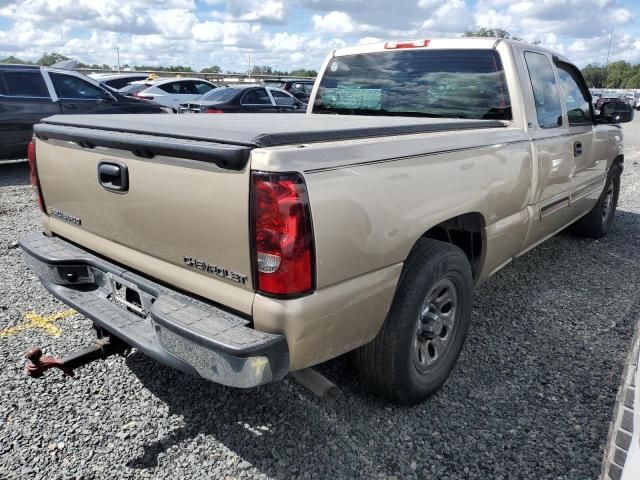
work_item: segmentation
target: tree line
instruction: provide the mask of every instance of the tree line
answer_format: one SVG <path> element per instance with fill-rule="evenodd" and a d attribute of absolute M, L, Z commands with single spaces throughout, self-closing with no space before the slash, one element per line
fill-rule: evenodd
<path fill-rule="evenodd" d="M 582 69 L 583 76 L 589 87 L 600 88 L 625 89 L 640 89 L 640 64 L 632 65 L 624 60 L 610 63 L 607 67 L 595 64 L 590 64 Z"/>
<path fill-rule="evenodd" d="M 624 61 L 619 61 L 610 63 L 607 67 L 596 64 L 589 64 L 581 70 L 589 88 L 636 89 L 640 89 L 640 64 L 633 65 Z M 312 77 L 317 76 L 317 71 L 308 69 L 297 69 L 289 71 L 278 70 L 270 66 L 255 65 L 251 69 L 251 75 L 270 75 Z M 61 61 L 70 60 L 70 58 L 55 52 L 45 53 L 35 62 L 29 62 L 13 56 L 0 59 L 0 63 L 21 64 L 29 64 L 34 63 L 38 65 L 50 66 Z M 168 71 L 189 73 L 196 71 L 188 66 L 137 65 L 131 66 L 125 63 L 120 69 L 136 71 Z M 490 29 L 482 28 L 475 31 L 468 31 L 463 34 L 464 37 L 494 37 L 521 40 L 520 38 L 512 36 L 506 31 L 502 29 Z M 114 67 L 104 64 L 88 64 L 79 62 L 78 67 L 99 70 L 112 70 Z M 217 74 L 223 74 L 221 67 L 217 65 L 213 65 L 200 70 L 200 73 Z M 226 71 L 225 73 L 230 74 L 247 73 Z M 534 40 L 533 45 L 541 42 Z"/>
<path fill-rule="evenodd" d="M 62 61 L 70 60 L 70 58 L 55 52 L 49 53 L 45 52 L 36 62 L 31 62 L 12 56 L 0 59 L 0 63 L 7 64 L 34 64 L 38 65 L 49 66 Z M 261 66 L 257 65 L 252 67 L 251 72 L 252 75 L 306 76 L 313 77 L 317 76 L 317 71 L 305 69 L 297 69 L 289 71 L 278 70 L 268 66 Z M 156 65 L 133 65 L 123 64 L 120 69 L 130 71 L 161 71 L 182 72 L 187 73 L 196 71 L 189 66 L 175 65 L 168 66 Z M 112 66 L 105 64 L 87 64 L 82 62 L 78 62 L 77 68 L 83 68 L 99 70 L 114 70 Z M 218 74 L 224 73 L 219 65 L 212 65 L 201 69 L 199 73 Z M 227 71 L 226 74 L 243 74 L 247 72 L 237 72 Z"/>

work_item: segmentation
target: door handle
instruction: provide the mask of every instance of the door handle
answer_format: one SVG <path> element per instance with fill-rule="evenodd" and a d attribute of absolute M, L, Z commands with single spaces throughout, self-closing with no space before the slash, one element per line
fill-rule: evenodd
<path fill-rule="evenodd" d="M 574 142 L 574 156 L 577 157 L 581 155 L 583 151 L 582 145 L 580 142 L 576 142 L 575 144 Z"/>
<path fill-rule="evenodd" d="M 122 164 L 110 162 L 100 162 L 98 166 L 98 179 L 101 186 L 107 190 L 122 193 L 127 192 L 129 187 L 128 174 L 128 170 L 126 166 Z"/>
<path fill-rule="evenodd" d="M 74 110 L 78 108 L 78 105 L 72 103 L 70 104 L 65 105 L 66 108 L 70 110 Z"/>

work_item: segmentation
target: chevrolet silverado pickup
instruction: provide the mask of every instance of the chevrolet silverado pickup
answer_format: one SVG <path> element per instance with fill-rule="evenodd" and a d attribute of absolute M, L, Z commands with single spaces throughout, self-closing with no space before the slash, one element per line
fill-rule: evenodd
<path fill-rule="evenodd" d="M 470 322 L 474 288 L 514 259 L 568 226 L 576 235 L 597 238 L 607 234 L 614 218 L 623 164 L 622 133 L 618 123 L 632 119 L 633 109 L 594 112 L 589 91 L 578 68 L 567 59 L 538 46 L 498 39 L 434 39 L 337 49 L 328 56 L 315 83 L 306 114 L 52 116 L 35 126 L 35 139 L 30 148 L 31 176 L 43 214 L 43 231 L 20 241 L 27 261 L 51 293 L 90 319 L 98 334 L 98 350 L 115 343 L 133 347 L 163 363 L 225 385 L 246 388 L 263 384 L 352 351 L 356 366 L 374 390 L 403 405 L 423 401 L 446 381 L 462 348 Z M 44 365 L 37 354 L 31 372 Z"/>

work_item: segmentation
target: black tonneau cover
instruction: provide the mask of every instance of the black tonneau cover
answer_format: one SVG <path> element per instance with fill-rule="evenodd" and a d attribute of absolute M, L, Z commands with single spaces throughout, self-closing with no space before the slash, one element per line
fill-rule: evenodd
<path fill-rule="evenodd" d="M 480 129 L 505 127 L 503 122 L 491 120 L 473 120 L 405 117 L 298 114 L 220 114 L 138 115 L 55 115 L 44 120 L 33 129 L 39 137 L 74 141 L 80 145 L 89 148 L 97 146 L 126 149 L 142 157 L 150 158 L 156 155 L 167 155 L 216 163 L 220 167 L 240 171 L 246 164 L 251 149 L 256 148 L 319 142 L 414 134 L 456 130 Z"/>

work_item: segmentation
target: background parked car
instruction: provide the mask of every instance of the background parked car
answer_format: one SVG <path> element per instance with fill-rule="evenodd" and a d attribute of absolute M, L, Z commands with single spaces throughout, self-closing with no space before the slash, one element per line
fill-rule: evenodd
<path fill-rule="evenodd" d="M 148 78 L 148 74 L 144 73 L 95 73 L 88 76 L 115 90 L 119 90 L 132 82 L 145 80 Z"/>
<path fill-rule="evenodd" d="M 283 82 L 280 88 L 288 92 L 300 100 L 304 103 L 308 103 L 309 99 L 313 86 L 315 82 L 312 80 L 296 80 L 292 81 L 287 81 Z"/>
<path fill-rule="evenodd" d="M 626 103 L 626 100 L 619 94 L 611 94 L 603 93 L 597 101 L 595 107 L 597 110 L 601 110 L 602 106 L 603 103 L 612 102 L 621 102 Z"/>
<path fill-rule="evenodd" d="M 244 86 L 220 87 L 193 101 L 181 104 L 179 113 L 239 113 L 244 112 L 248 113 L 291 112 L 305 113 L 305 104 L 287 92 L 281 89 L 261 86 Z"/>
<path fill-rule="evenodd" d="M 194 78 L 174 78 L 161 78 L 149 81 L 148 80 L 132 82 L 127 86 L 120 90 L 120 93 L 141 99 L 152 100 L 157 103 L 167 107 L 172 108 L 175 112 L 179 108 L 180 104 L 197 98 L 207 93 L 216 88 L 214 84 L 205 80 Z"/>
<path fill-rule="evenodd" d="M 17 65 L 0 65 L 0 159 L 25 158 L 27 154 L 27 146 L 31 139 L 33 125 L 46 117 L 56 114 L 74 114 L 87 113 L 98 114 L 129 113 L 167 113 L 167 109 L 155 104 L 125 97 L 100 85 L 96 80 L 74 71 L 56 69 L 48 67 Z"/>

